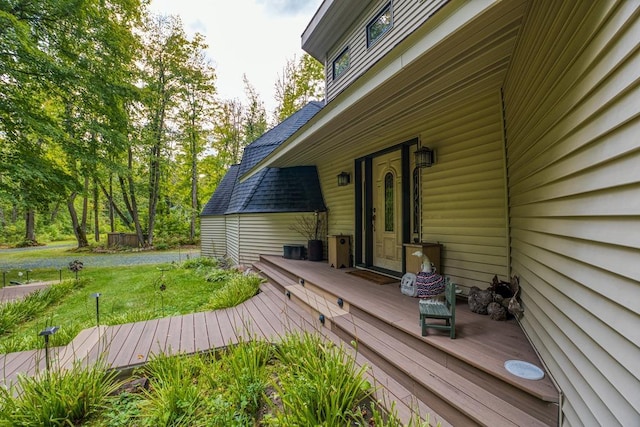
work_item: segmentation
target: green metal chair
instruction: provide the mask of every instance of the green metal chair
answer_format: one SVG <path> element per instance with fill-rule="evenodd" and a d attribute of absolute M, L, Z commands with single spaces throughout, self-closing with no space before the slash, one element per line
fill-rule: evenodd
<path fill-rule="evenodd" d="M 420 300 L 419 304 L 420 318 L 420 323 L 422 330 L 422 336 L 427 336 L 427 328 L 449 331 L 451 339 L 455 339 L 455 325 L 456 285 L 447 280 L 445 287 L 445 296 L 444 301 L 432 300 Z M 437 320 L 437 322 L 431 322 L 431 318 Z"/>

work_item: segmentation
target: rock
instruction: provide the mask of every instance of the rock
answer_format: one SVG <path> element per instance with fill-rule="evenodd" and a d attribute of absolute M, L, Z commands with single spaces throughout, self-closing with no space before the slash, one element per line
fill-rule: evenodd
<path fill-rule="evenodd" d="M 487 312 L 492 320 L 503 321 L 501 320 L 506 320 L 507 316 L 507 311 L 500 303 L 496 302 L 491 302 L 487 307 Z"/>
<path fill-rule="evenodd" d="M 493 302 L 493 294 L 490 290 L 486 289 L 487 290 L 481 290 L 469 295 L 468 302 L 470 310 L 475 313 L 482 314 L 487 314 L 487 307 L 489 303 Z"/>

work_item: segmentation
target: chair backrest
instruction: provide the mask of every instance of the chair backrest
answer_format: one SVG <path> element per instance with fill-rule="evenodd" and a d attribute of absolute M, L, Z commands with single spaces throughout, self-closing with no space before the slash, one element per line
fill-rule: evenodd
<path fill-rule="evenodd" d="M 455 284 L 451 282 L 447 276 L 445 287 L 445 292 L 446 304 L 452 315 L 454 315 L 455 311 L 456 299 L 456 294 L 455 292 L 456 288 Z"/>

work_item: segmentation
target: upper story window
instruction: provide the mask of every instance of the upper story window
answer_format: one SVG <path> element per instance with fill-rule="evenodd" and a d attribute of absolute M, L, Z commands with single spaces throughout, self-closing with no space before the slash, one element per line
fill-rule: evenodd
<path fill-rule="evenodd" d="M 350 54 L 348 46 L 339 54 L 333 62 L 333 79 L 335 80 L 349 68 L 350 62 Z"/>
<path fill-rule="evenodd" d="M 391 3 L 388 3 L 366 27 L 367 35 L 367 47 L 369 47 L 376 43 L 378 40 L 392 28 L 393 24 Z"/>

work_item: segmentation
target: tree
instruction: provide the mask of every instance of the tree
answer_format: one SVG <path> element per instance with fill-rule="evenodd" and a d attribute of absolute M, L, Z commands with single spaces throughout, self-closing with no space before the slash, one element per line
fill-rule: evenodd
<path fill-rule="evenodd" d="M 121 99 L 123 92 L 123 70 L 131 61 L 132 28 L 142 8 L 141 2 L 134 0 L 72 0 L 62 1 L 46 0 L 35 2 L 17 0 L 0 3 L 0 78 L 3 84 L 0 99 L 0 141 L 3 145 L 1 163 L 7 164 L 19 159 L 39 157 L 30 162 L 23 162 L 23 167 L 41 167 L 39 171 L 30 171 L 25 175 L 37 177 L 26 185 L 23 176 L 24 170 L 2 169 L 2 194 L 20 201 L 26 213 L 27 238 L 31 238 L 37 202 L 59 199 L 70 193 L 75 195 L 84 177 L 76 168 L 80 165 L 80 171 L 91 171 L 90 162 L 99 163 L 99 159 L 91 156 L 101 149 L 108 152 L 117 141 L 116 135 L 123 129 L 119 125 L 124 117 Z M 44 186 L 45 192 L 35 192 Z"/>
<path fill-rule="evenodd" d="M 266 116 L 266 110 L 263 102 L 260 98 L 254 87 L 250 83 L 245 75 L 243 75 L 243 80 L 248 104 L 245 110 L 243 121 L 244 144 L 247 145 L 249 144 L 261 136 L 266 132 L 268 126 Z"/>
<path fill-rule="evenodd" d="M 297 63 L 295 57 L 287 62 L 284 68 L 281 76 L 279 75 L 275 85 L 276 93 L 275 97 L 278 104 L 274 113 L 278 123 L 282 121 L 311 101 L 324 99 L 324 68 L 322 64 L 309 55 L 305 53 Z"/>
<path fill-rule="evenodd" d="M 227 100 L 220 103 L 216 112 L 216 118 L 214 128 L 214 149 L 221 162 L 222 167 L 225 169 L 232 165 L 240 162 L 242 154 L 242 149 L 244 145 L 243 128 L 243 107 L 240 101 L 236 99 L 234 100 Z"/>
<path fill-rule="evenodd" d="M 170 151 L 169 142 L 172 137 L 170 128 L 180 94 L 183 89 L 181 77 L 189 57 L 189 44 L 179 18 L 174 16 L 155 16 L 145 22 L 145 28 L 142 71 L 142 79 L 144 98 L 142 105 L 144 129 L 142 136 L 148 151 L 148 204 L 147 227 L 147 245 L 153 245 L 156 216 L 160 197 L 162 176 Z"/>
<path fill-rule="evenodd" d="M 199 161 L 206 147 L 207 140 L 211 130 L 211 117 L 214 111 L 215 77 L 215 71 L 206 60 L 204 52 L 206 46 L 201 35 L 197 34 L 188 47 L 188 58 L 187 67 L 182 75 L 183 87 L 176 121 L 179 127 L 182 156 L 186 161 L 189 173 L 184 175 L 189 176 L 190 198 L 190 220 L 189 235 L 191 241 L 195 241 L 197 221 L 200 208 L 200 203 L 198 195 Z"/>

